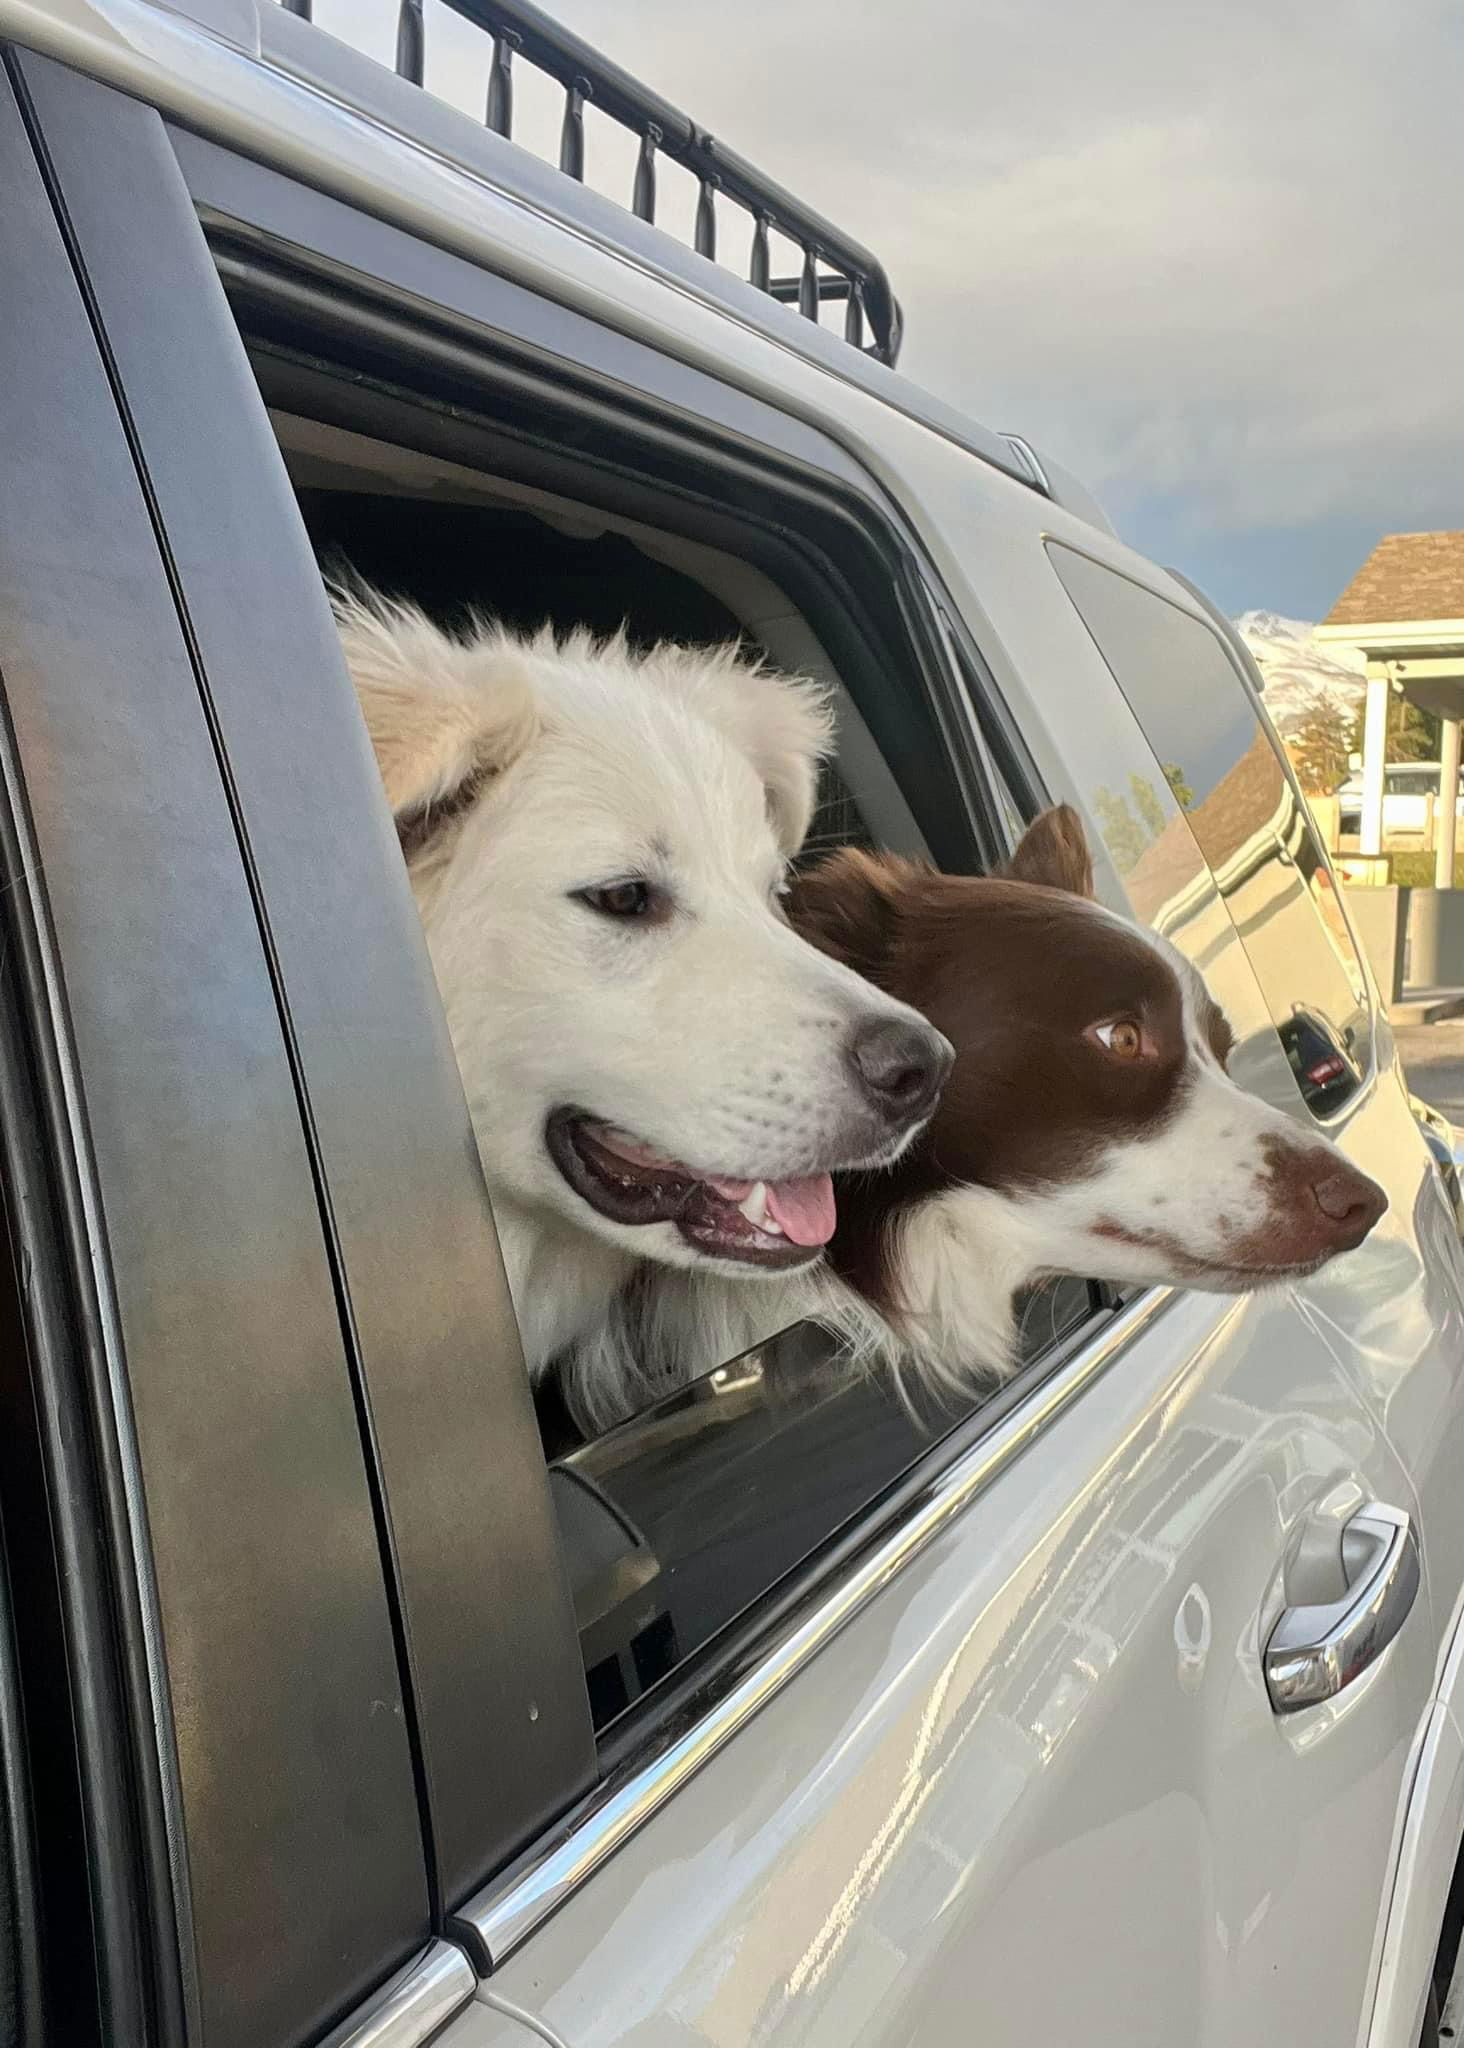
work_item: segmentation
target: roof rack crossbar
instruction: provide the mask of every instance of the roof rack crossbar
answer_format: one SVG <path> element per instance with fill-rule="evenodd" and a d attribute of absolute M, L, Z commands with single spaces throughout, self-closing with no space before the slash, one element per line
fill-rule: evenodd
<path fill-rule="evenodd" d="M 698 182 L 693 246 L 703 257 L 716 261 L 719 194 L 743 209 L 753 219 L 748 272 L 749 283 L 817 322 L 823 301 L 845 301 L 844 339 L 882 363 L 895 364 L 902 335 L 902 314 L 882 265 L 869 251 L 534 4 L 534 0 L 444 0 L 453 12 L 484 30 L 493 39 L 484 125 L 511 140 L 513 123 L 513 60 L 519 57 L 560 84 L 566 96 L 558 151 L 561 172 L 584 181 L 584 107 L 589 102 L 639 140 L 630 209 L 641 219 L 654 223 L 657 203 L 657 157 L 663 155 L 685 168 Z M 395 71 L 413 84 L 422 85 L 426 58 L 423 0 L 399 0 Z M 768 236 L 775 229 L 803 251 L 802 272 L 795 279 L 771 278 Z M 309 21 L 313 0 L 280 0 L 286 11 Z M 866 319 L 873 340 L 864 341 Z"/>
<path fill-rule="evenodd" d="M 819 302 L 846 303 L 845 339 L 855 346 L 863 346 L 863 314 L 861 289 L 858 279 L 827 271 L 817 271 L 814 284 Z M 771 296 L 782 303 L 797 303 L 802 307 L 807 288 L 807 270 L 799 276 L 771 278 L 767 288 Z"/>

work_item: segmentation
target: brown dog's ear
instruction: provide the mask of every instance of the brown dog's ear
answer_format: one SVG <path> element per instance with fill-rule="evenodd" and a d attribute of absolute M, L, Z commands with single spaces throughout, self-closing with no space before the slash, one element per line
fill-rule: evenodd
<path fill-rule="evenodd" d="M 878 985 L 893 946 L 900 915 L 900 898 L 911 876 L 921 871 L 912 863 L 894 856 L 872 854 L 858 848 L 844 847 L 793 879 L 787 900 L 789 920 L 795 930 L 818 949 Z"/>
<path fill-rule="evenodd" d="M 1007 878 L 1064 890 L 1087 898 L 1094 895 L 1093 863 L 1081 822 L 1074 808 L 1064 802 L 1041 813 L 1029 827 L 1003 871 Z"/>

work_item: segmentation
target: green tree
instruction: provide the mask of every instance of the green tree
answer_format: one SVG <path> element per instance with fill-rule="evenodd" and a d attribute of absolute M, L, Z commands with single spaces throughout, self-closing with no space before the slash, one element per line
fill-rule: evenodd
<path fill-rule="evenodd" d="M 1185 778 L 1183 770 L 1178 765 L 1166 764 L 1163 771 L 1173 797 L 1182 811 L 1187 811 L 1193 806 L 1195 799 L 1193 789 Z"/>
<path fill-rule="evenodd" d="M 1351 722 L 1343 709 L 1327 702 L 1313 709 L 1286 738 L 1285 743 L 1305 794 L 1330 796 L 1347 777 L 1352 743 Z"/>
<path fill-rule="evenodd" d="M 1438 759 L 1440 752 L 1439 721 L 1435 715 L 1423 711 L 1410 700 L 1389 691 L 1385 759 L 1394 762 Z M 1366 706 L 1360 704 L 1351 722 L 1348 742 L 1349 752 L 1362 754 Z"/>

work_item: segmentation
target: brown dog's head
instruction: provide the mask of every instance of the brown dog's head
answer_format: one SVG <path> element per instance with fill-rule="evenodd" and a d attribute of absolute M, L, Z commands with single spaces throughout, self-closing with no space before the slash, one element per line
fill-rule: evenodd
<path fill-rule="evenodd" d="M 1230 1293 L 1311 1271 L 1364 1239 L 1387 1206 L 1382 1191 L 1321 1137 L 1240 1090 L 1224 1073 L 1233 1034 L 1197 972 L 1167 941 L 1122 919 L 1093 900 L 1091 862 L 1077 813 L 1063 805 L 1040 815 L 999 877 L 946 877 L 916 863 L 844 849 L 799 879 L 789 905 L 795 927 L 814 943 L 925 1015 L 955 1046 L 956 1062 L 933 1120 L 892 1174 L 859 1178 L 842 1194 L 833 1261 L 846 1279 L 882 1306 L 899 1306 L 899 1277 L 890 1271 L 890 1222 L 929 1196 L 968 1186 L 1000 1198 L 1003 1222 L 1026 1247 L 1032 1271 L 1071 1271 L 1121 1281 L 1181 1283 Z"/>

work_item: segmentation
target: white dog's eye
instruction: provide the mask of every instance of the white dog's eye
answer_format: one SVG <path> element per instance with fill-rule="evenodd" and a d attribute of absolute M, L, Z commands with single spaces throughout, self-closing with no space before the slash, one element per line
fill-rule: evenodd
<path fill-rule="evenodd" d="M 641 877 L 630 877 L 572 892 L 575 897 L 602 916 L 618 920 L 654 922 L 663 920 L 669 913 L 669 905 L 663 893 Z"/>

